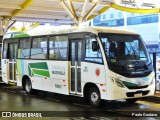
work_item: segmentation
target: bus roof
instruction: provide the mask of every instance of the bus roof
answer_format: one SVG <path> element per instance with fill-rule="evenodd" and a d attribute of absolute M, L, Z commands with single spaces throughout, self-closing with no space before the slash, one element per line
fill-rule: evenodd
<path fill-rule="evenodd" d="M 91 30 L 92 28 L 93 31 L 92 32 L 95 33 L 96 32 L 97 33 L 102 32 L 109 33 L 113 33 L 126 34 L 139 34 L 137 32 L 129 30 L 126 30 L 118 28 L 104 27 L 82 27 L 81 29 L 80 27 L 78 31 L 82 31 L 80 30 L 84 31 L 91 32 Z"/>
<path fill-rule="evenodd" d="M 16 36 L 16 38 L 21 37 L 34 36 L 43 35 L 58 34 L 72 33 L 81 32 L 90 32 L 94 34 L 98 34 L 99 32 L 110 33 L 128 34 L 137 34 L 135 35 L 139 34 L 133 31 L 120 29 L 107 27 L 89 27 L 91 26 L 87 27 L 89 26 L 77 27 L 55 27 L 57 26 L 47 29 L 42 28 L 44 29 L 34 29 L 27 31 L 23 33 L 22 32 L 20 33 L 10 33 L 5 35 L 4 38 L 12 38 Z"/>

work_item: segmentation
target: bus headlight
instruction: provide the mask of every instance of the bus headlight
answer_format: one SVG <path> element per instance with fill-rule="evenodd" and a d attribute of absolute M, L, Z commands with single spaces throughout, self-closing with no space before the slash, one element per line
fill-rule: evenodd
<path fill-rule="evenodd" d="M 151 82 L 150 85 L 150 86 L 154 84 L 155 82 L 155 77 L 153 77 Z"/>
<path fill-rule="evenodd" d="M 111 81 L 115 84 L 120 87 L 125 88 L 125 86 L 120 79 L 116 78 L 111 78 Z"/>

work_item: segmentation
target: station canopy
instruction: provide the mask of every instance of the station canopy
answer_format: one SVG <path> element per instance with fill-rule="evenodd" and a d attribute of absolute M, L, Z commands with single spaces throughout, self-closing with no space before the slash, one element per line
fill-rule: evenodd
<path fill-rule="evenodd" d="M 160 0 L 0 0 L 0 17 L 2 25 L 1 26 L 6 30 L 12 26 L 16 21 L 23 21 L 34 22 L 33 26 L 38 24 L 36 23 L 39 22 L 49 22 L 63 24 L 78 24 L 92 19 L 106 11 L 110 8 L 113 8 L 124 11 L 138 13 L 146 13 L 150 14 L 155 13 L 159 13 L 160 11 Z"/>

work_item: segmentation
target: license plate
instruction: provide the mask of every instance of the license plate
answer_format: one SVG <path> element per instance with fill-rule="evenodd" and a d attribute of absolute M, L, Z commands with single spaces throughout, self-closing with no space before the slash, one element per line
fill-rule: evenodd
<path fill-rule="evenodd" d="M 136 93 L 135 92 L 134 97 L 141 97 L 142 95 L 142 93 Z"/>

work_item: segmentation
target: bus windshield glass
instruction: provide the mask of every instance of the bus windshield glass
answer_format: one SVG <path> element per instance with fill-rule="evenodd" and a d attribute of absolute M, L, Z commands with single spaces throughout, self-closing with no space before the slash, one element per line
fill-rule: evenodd
<path fill-rule="evenodd" d="M 113 69 L 114 70 L 127 70 L 126 68 L 130 67 L 131 69 L 129 70 L 134 70 L 144 68 L 149 64 L 151 63 L 151 61 L 145 46 L 139 35 L 131 35 L 117 34 L 113 34 L 99 33 L 99 36 L 102 42 L 104 50 L 106 55 L 109 68 Z"/>

